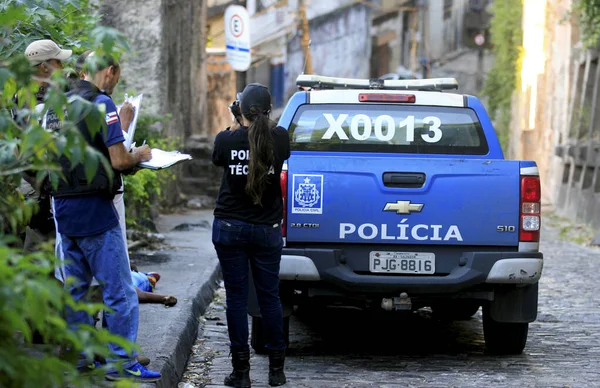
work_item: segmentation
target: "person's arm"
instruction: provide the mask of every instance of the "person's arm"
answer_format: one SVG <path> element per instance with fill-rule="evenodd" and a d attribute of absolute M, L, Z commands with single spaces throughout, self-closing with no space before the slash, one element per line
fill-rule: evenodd
<path fill-rule="evenodd" d="M 173 296 L 169 296 L 147 292 L 141 290 L 136 287 L 136 291 L 138 298 L 139 303 L 145 303 L 162 304 L 169 307 L 174 306 L 177 302 L 177 298 Z"/>
<path fill-rule="evenodd" d="M 225 139 L 224 135 L 227 131 L 220 132 L 215 138 L 213 152 L 212 157 L 212 161 L 214 165 L 221 167 L 225 166 L 227 162 L 227 159 L 224 153 L 223 147 L 223 143 Z"/>
<path fill-rule="evenodd" d="M 131 152 L 127 152 L 124 143 L 120 142 L 112 145 L 108 147 L 112 167 L 118 171 L 124 171 L 132 169 L 139 163 L 150 160 L 152 157 L 150 148 L 146 145 L 134 148 Z"/>
<path fill-rule="evenodd" d="M 147 144 L 133 149 L 131 153 L 127 151 L 124 144 L 125 139 L 123 133 L 120 120 L 114 102 L 108 98 L 104 101 L 100 101 L 106 104 L 106 121 L 107 127 L 105 143 L 108 148 L 110 157 L 110 161 L 113 168 L 118 171 L 125 171 L 131 169 L 141 162 L 146 161 L 151 159 L 151 151 Z"/>
<path fill-rule="evenodd" d="M 288 160 L 291 154 L 289 132 L 280 126 L 278 129 L 281 135 L 278 138 L 280 142 L 280 144 L 278 144 L 278 148 L 281 150 L 281 154 L 283 158 L 283 160 Z"/>

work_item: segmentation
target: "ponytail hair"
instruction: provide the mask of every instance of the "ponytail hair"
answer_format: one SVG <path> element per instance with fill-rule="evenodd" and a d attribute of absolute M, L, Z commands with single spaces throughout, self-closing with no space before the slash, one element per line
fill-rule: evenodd
<path fill-rule="evenodd" d="M 246 193 L 251 197 L 255 205 L 261 205 L 262 197 L 268 183 L 269 172 L 274 162 L 274 148 L 272 132 L 273 123 L 269 118 L 269 111 L 263 111 L 257 106 L 254 105 L 250 107 L 250 112 L 245 116 L 251 123 L 248 134 L 250 155 L 247 182 L 245 188 Z"/>

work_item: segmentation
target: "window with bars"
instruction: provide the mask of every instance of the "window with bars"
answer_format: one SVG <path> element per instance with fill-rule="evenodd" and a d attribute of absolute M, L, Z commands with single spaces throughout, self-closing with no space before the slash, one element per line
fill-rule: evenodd
<path fill-rule="evenodd" d="M 453 1 L 454 0 L 444 0 L 444 9 L 443 16 L 444 20 L 450 19 L 452 15 Z"/>

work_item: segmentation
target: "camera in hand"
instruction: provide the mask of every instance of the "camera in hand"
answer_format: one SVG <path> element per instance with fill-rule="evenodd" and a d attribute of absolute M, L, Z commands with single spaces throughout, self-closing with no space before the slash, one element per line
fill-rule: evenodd
<path fill-rule="evenodd" d="M 236 100 L 229 105 L 229 109 L 240 126 L 242 126 L 242 114 L 240 104 L 241 97 L 241 93 L 237 93 L 236 98 Z"/>
<path fill-rule="evenodd" d="M 240 104 L 239 100 L 236 100 L 229 105 L 229 108 L 231 112 L 238 121 L 242 114 L 241 111 Z"/>

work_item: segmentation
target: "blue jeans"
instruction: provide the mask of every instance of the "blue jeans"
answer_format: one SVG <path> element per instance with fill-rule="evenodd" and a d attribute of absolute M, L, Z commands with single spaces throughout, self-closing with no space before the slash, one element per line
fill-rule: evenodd
<path fill-rule="evenodd" d="M 112 312 L 104 312 L 104 320 L 108 329 L 112 334 L 120 336 L 134 343 L 137 338 L 139 314 L 139 307 L 137 295 L 133 285 L 130 268 L 127 259 L 120 226 L 119 225 L 101 234 L 84 237 L 69 237 L 61 233 L 62 246 L 65 262 L 65 276 L 74 278 L 74 282 L 68 288 L 75 301 L 81 301 L 88 291 L 93 277 L 97 279 L 102 289 L 104 303 Z M 137 352 L 128 353 L 121 347 L 114 344 L 109 344 L 112 355 L 111 362 L 124 361 L 123 367 L 127 368 L 136 363 Z M 73 327 L 80 324 L 93 325 L 93 317 L 84 312 L 77 312 L 67 309 L 67 323 Z"/>
<path fill-rule="evenodd" d="M 221 266 L 226 292 L 227 320 L 229 336 L 232 350 L 248 350 L 248 302 L 249 272 L 251 268 L 261 314 L 266 342 L 265 347 L 271 351 L 284 350 L 286 346 L 284 336 L 282 308 L 279 296 L 279 272 L 283 243 L 281 227 L 277 225 L 258 225 L 230 219 L 215 219 L 213 225 L 213 241 Z"/>

